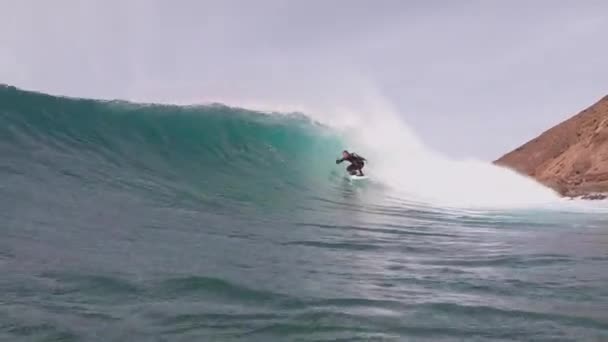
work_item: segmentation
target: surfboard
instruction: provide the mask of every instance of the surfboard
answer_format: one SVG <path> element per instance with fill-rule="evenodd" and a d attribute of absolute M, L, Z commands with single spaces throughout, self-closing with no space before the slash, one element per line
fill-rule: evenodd
<path fill-rule="evenodd" d="M 351 175 L 349 176 L 351 180 L 364 180 L 368 179 L 368 176 L 364 175 L 364 176 L 355 175 Z"/>

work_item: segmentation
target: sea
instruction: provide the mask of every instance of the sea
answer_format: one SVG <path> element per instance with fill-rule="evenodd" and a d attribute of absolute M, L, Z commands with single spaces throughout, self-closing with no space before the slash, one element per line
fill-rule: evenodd
<path fill-rule="evenodd" d="M 608 203 L 561 199 L 531 180 L 486 162 L 450 160 L 411 146 L 409 138 L 366 122 L 369 135 L 352 136 L 353 130 L 341 130 L 305 113 L 279 113 L 250 110 L 223 104 L 178 105 L 72 98 L 22 90 L 11 86 L 0 86 L 0 341 L 608 341 Z M 335 159 L 352 146 L 369 161 L 366 180 L 352 181 Z M 383 147 L 378 153 L 374 141 Z"/>

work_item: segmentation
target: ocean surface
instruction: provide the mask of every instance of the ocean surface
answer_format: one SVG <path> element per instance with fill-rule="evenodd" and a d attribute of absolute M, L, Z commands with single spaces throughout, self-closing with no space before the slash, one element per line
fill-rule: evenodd
<path fill-rule="evenodd" d="M 338 132 L 301 114 L 268 114 L 220 105 L 178 106 L 63 98 L 1 86 L 0 95 L 0 341 L 608 341 L 608 227 L 607 204 L 572 201 L 543 206 L 476 207 L 438 204 L 403 194 L 387 179 L 375 179 L 371 160 L 368 182 L 353 182 L 345 177 L 344 166 L 333 163 L 347 143 Z M 452 193 L 465 199 L 468 191 Z"/>

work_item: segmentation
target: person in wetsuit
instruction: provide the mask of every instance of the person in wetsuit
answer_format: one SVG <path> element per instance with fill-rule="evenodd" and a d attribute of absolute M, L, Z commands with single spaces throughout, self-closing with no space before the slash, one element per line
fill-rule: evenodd
<path fill-rule="evenodd" d="M 362 168 L 364 167 L 366 159 L 360 156 L 355 153 L 350 153 L 345 150 L 342 153 L 342 158 L 336 160 L 336 164 L 339 164 L 346 160 L 352 164 L 347 167 L 347 172 L 351 175 L 355 175 L 359 172 L 359 176 L 363 176 Z"/>

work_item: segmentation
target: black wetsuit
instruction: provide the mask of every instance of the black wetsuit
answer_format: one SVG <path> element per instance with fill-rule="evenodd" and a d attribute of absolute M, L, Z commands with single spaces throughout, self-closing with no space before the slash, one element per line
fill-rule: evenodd
<path fill-rule="evenodd" d="M 347 157 L 336 160 L 337 165 L 338 164 L 344 161 L 348 161 L 352 164 L 347 167 L 347 171 L 352 175 L 355 175 L 358 170 L 362 176 L 363 174 L 362 169 L 364 165 L 365 158 L 359 156 L 353 153 L 352 153 Z"/>

